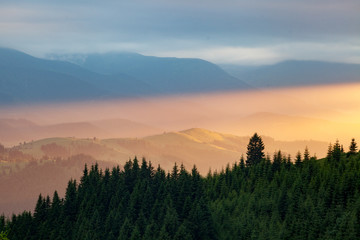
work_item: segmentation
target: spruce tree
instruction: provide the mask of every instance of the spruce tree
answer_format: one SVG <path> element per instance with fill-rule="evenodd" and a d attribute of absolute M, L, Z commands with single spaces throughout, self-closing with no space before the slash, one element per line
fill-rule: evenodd
<path fill-rule="evenodd" d="M 309 161 L 310 159 L 310 155 L 307 145 L 304 152 L 304 161 Z"/>
<path fill-rule="evenodd" d="M 247 166 L 252 166 L 258 164 L 264 157 L 265 156 L 264 151 L 264 145 L 262 140 L 260 136 L 256 133 L 250 138 L 247 148 L 247 158 L 246 162 Z"/>
<path fill-rule="evenodd" d="M 240 169 L 246 168 L 245 167 L 245 163 L 243 153 L 240 159 Z"/>
<path fill-rule="evenodd" d="M 300 151 L 299 150 L 296 156 L 295 164 L 296 166 L 300 166 L 302 162 L 301 155 Z"/>
<path fill-rule="evenodd" d="M 341 152 L 341 147 L 338 140 L 337 140 L 333 147 L 333 151 L 332 153 L 333 159 L 337 162 L 341 161 L 340 160 L 341 154 L 342 150 Z"/>
<path fill-rule="evenodd" d="M 349 149 L 350 151 L 349 152 L 351 155 L 356 154 L 357 150 L 357 143 L 356 143 L 354 138 L 352 138 L 351 143 Z"/>
<path fill-rule="evenodd" d="M 274 172 L 279 170 L 282 162 L 282 157 L 283 159 L 282 154 L 280 150 L 279 151 L 274 153 L 273 162 L 272 168 Z"/>
<path fill-rule="evenodd" d="M 332 159 L 333 149 L 331 142 L 328 147 L 328 150 L 326 158 L 328 162 L 331 162 Z"/>

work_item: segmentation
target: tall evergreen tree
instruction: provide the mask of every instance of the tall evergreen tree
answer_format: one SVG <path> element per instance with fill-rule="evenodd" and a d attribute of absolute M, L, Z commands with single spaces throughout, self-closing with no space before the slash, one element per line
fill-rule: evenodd
<path fill-rule="evenodd" d="M 357 143 L 356 143 L 354 138 L 352 138 L 349 148 L 350 151 L 348 152 L 352 155 L 354 155 L 357 151 Z"/>
<path fill-rule="evenodd" d="M 332 161 L 333 149 L 331 142 L 328 147 L 327 155 L 326 158 L 328 162 L 331 162 Z"/>
<path fill-rule="evenodd" d="M 240 168 L 241 169 L 245 168 L 245 163 L 244 156 L 242 153 L 240 160 L 240 166 L 239 164 Z"/>
<path fill-rule="evenodd" d="M 340 140 L 336 140 L 336 143 L 334 144 L 332 154 L 334 161 L 339 162 L 340 160 L 341 154 L 342 150 L 341 152 L 341 147 L 339 141 Z"/>
<path fill-rule="evenodd" d="M 300 151 L 298 151 L 295 158 L 296 160 L 295 159 L 295 164 L 296 166 L 300 166 L 302 162 L 302 159 Z"/>
<path fill-rule="evenodd" d="M 304 161 L 309 161 L 310 159 L 310 154 L 307 146 L 305 147 L 304 156 Z"/>
<path fill-rule="evenodd" d="M 247 148 L 247 158 L 246 162 L 247 166 L 252 166 L 257 164 L 261 162 L 265 155 L 264 152 L 264 148 L 265 148 L 262 140 L 260 136 L 256 133 L 250 138 Z"/>
<path fill-rule="evenodd" d="M 283 159 L 281 151 L 279 149 L 279 151 L 274 153 L 273 162 L 273 166 L 272 164 L 273 171 L 275 171 L 279 170 L 282 162 L 282 158 Z"/>

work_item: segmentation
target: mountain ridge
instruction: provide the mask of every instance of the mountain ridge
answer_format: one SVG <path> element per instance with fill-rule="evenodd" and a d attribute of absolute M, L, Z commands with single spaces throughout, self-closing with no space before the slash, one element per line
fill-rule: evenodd
<path fill-rule="evenodd" d="M 118 53 L 114 59 L 111 54 L 97 54 L 89 55 L 81 65 L 59 60 L 37 58 L 25 53 L 12 49 L 0 48 L 0 104 L 9 104 L 49 102 L 66 102 L 76 100 L 95 100 L 119 98 L 134 98 L 174 94 L 180 94 L 238 89 L 242 90 L 251 88 L 247 84 L 231 76 L 216 65 L 200 59 L 162 58 L 136 54 L 134 59 Z M 111 69 L 106 71 L 97 71 L 101 66 Z"/>
<path fill-rule="evenodd" d="M 247 66 L 225 65 L 222 66 L 224 70 L 228 72 L 232 75 L 243 80 L 250 85 L 257 88 L 267 88 L 290 87 L 306 86 L 330 84 L 349 83 L 360 82 L 360 64 L 345 63 L 308 60 L 287 60 L 272 65 L 256 66 Z"/>

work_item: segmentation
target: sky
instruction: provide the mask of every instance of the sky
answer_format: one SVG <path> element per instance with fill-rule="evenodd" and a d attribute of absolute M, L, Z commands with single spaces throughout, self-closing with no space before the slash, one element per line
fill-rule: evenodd
<path fill-rule="evenodd" d="M 137 52 L 146 55 L 197 58 L 201 58 L 219 64 L 257 65 L 270 64 L 289 59 L 333 61 L 337 62 L 360 63 L 360 0 L 257 0 L 252 1 L 240 0 L 200 0 L 196 1 L 184 0 L 111 0 L 99 1 L 95 0 L 61 1 L 27 0 L 10 1 L 0 0 L 0 46 L 17 49 L 42 58 L 48 54 L 99 53 L 115 51 Z"/>

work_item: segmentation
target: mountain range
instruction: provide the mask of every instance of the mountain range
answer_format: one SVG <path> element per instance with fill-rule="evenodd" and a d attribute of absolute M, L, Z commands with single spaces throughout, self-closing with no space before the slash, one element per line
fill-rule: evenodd
<path fill-rule="evenodd" d="M 257 66 L 248 66 L 222 65 L 222 68 L 234 76 L 244 81 L 250 85 L 257 88 L 270 88 L 285 87 L 308 86 L 314 85 L 335 84 L 360 82 L 360 64 L 353 64 L 329 62 L 313 61 L 287 60 L 273 65 Z"/>
<path fill-rule="evenodd" d="M 127 53 L 92 54 L 85 57 L 85 60 L 80 65 L 65 61 L 42 59 L 12 49 L 0 48 L 0 104 L 21 103 L 64 102 L 78 100 L 94 100 L 114 98 L 129 98 L 173 94 L 178 94 L 236 89 L 249 89 L 250 86 L 230 75 L 216 65 L 200 59 L 163 58 L 144 56 L 139 54 Z"/>
<path fill-rule="evenodd" d="M 0 104 L 66 102 L 77 100 L 98 100 L 118 98 L 134 98 L 165 95 L 215 92 L 219 91 L 246 90 L 257 88 L 282 87 L 356 82 L 360 81 L 360 64 L 335 63 L 312 61 L 287 61 L 267 66 L 250 67 L 231 65 L 223 65 L 219 66 L 201 59 L 145 56 L 137 53 L 115 52 L 100 54 L 54 55 L 48 55 L 49 59 L 38 58 L 16 50 L 4 48 L 0 48 Z"/>

